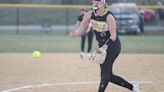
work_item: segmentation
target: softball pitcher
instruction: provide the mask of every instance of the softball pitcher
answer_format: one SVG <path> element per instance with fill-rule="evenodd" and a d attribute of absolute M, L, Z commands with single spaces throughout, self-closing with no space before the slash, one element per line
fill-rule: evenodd
<path fill-rule="evenodd" d="M 93 10 L 86 13 L 79 27 L 75 30 L 70 33 L 71 38 L 72 37 L 75 37 L 80 36 L 84 34 L 90 22 L 91 22 L 92 26 L 93 29 L 96 36 L 96 39 L 100 48 L 105 45 L 107 46 L 107 51 L 106 49 L 107 54 L 104 62 L 100 64 L 101 74 L 101 79 L 98 92 L 104 92 L 109 82 L 111 82 L 118 85 L 126 88 L 132 91 L 133 92 L 140 92 L 139 85 L 135 85 L 130 83 L 124 79 L 118 76 L 113 74 L 113 64 L 115 60 L 118 56 L 121 50 L 121 46 L 120 42 L 116 29 L 116 21 L 114 16 L 113 13 L 105 9 L 108 2 L 107 0 L 93 0 L 92 2 Z"/>

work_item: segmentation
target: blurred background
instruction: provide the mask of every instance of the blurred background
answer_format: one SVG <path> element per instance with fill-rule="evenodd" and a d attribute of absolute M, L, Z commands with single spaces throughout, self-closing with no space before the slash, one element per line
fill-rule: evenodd
<path fill-rule="evenodd" d="M 81 8 L 88 8 L 89 10 L 91 4 L 91 0 L 33 0 L 0 0 L 0 52 L 30 52 L 36 49 L 46 52 L 80 52 L 80 39 L 72 39 L 68 37 L 69 32 L 73 30 L 79 14 Z M 123 42 L 123 53 L 164 53 L 164 37 L 163 39 L 164 31 L 164 5 L 163 7 L 164 1 L 162 0 L 111 0 L 108 9 L 114 12 L 117 22 L 117 29 L 120 35 Z M 119 6 L 131 6 L 124 8 Z M 124 15 L 127 17 L 120 17 Z M 95 44 L 93 48 L 96 48 Z"/>

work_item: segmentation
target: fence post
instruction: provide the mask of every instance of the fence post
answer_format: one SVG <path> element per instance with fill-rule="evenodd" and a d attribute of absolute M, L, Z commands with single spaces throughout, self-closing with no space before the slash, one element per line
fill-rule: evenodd
<path fill-rule="evenodd" d="M 66 35 L 69 34 L 69 8 L 66 8 Z"/>
<path fill-rule="evenodd" d="M 17 6 L 16 11 L 16 34 L 20 33 L 19 32 L 19 8 Z"/>

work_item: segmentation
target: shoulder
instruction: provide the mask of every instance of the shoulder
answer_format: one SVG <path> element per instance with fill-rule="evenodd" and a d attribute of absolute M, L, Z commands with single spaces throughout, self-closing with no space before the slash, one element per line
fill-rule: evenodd
<path fill-rule="evenodd" d="M 107 22 L 110 23 L 115 23 L 116 21 L 113 15 L 109 14 L 106 19 Z"/>
<path fill-rule="evenodd" d="M 107 20 L 112 21 L 110 20 L 115 20 L 115 17 L 113 13 L 109 11 L 108 10 Z"/>
<path fill-rule="evenodd" d="M 115 19 L 115 16 L 113 12 L 109 11 L 108 10 L 108 15 L 111 16 L 113 16 Z"/>

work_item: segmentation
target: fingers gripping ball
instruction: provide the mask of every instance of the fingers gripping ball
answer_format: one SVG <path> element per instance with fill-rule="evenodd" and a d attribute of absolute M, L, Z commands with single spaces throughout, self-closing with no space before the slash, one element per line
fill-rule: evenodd
<path fill-rule="evenodd" d="M 39 59 L 41 56 L 41 55 L 40 51 L 34 51 L 33 54 L 32 54 L 35 59 Z"/>

